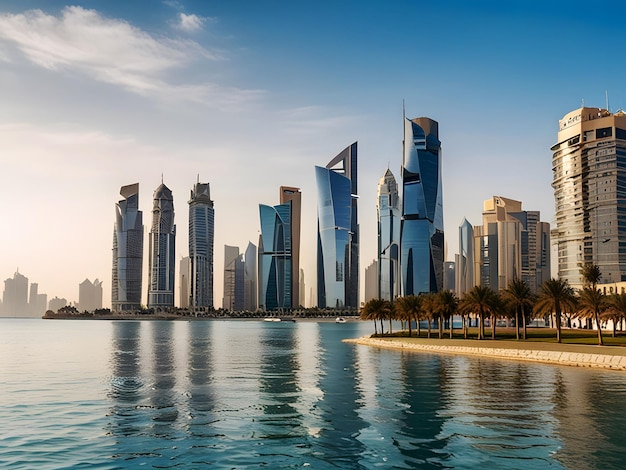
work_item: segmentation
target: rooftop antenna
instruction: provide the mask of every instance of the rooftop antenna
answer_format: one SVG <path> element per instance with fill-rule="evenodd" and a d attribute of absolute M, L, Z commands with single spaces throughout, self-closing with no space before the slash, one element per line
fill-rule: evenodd
<path fill-rule="evenodd" d="M 608 90 L 605 90 L 606 102 L 606 108 L 608 112 L 609 110 L 609 105 Z"/>
<path fill-rule="evenodd" d="M 582 106 L 584 109 L 584 97 L 581 101 L 582 102 Z"/>
<path fill-rule="evenodd" d="M 161 173 L 161 183 L 163 184 L 164 183 L 163 178 L 163 173 Z"/>

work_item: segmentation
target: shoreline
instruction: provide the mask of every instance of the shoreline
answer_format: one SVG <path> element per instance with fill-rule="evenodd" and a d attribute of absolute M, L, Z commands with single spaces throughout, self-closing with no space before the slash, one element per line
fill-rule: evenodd
<path fill-rule="evenodd" d="M 413 352 L 441 354 L 449 354 L 530 362 L 577 367 L 626 371 L 626 348 L 621 347 L 552 343 L 484 340 L 404 338 L 373 338 L 369 336 L 364 336 L 359 338 L 343 340 L 344 342 L 375 347 Z"/>

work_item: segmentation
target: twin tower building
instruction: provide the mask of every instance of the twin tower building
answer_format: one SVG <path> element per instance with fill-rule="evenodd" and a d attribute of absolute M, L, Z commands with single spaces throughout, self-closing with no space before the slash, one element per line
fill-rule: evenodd
<path fill-rule="evenodd" d="M 438 291 L 443 287 L 444 243 L 441 180 L 441 144 L 438 137 L 438 123 L 428 118 L 404 119 L 404 132 L 401 195 L 393 174 L 388 169 L 379 185 L 378 209 L 379 297 L 384 298 Z M 359 286 L 359 239 L 357 173 L 357 142 L 343 150 L 324 167 L 316 166 L 318 236 L 317 241 L 317 307 L 322 308 L 357 309 L 360 305 Z M 301 194 L 299 188 L 283 186 L 280 190 L 280 204 L 276 206 L 260 205 L 261 233 L 258 254 L 257 307 L 266 310 L 291 309 L 302 303 L 300 257 Z M 143 222 L 138 203 L 138 184 L 121 187 L 122 200 L 117 203 L 113 242 L 112 309 L 116 311 L 134 311 L 142 307 Z M 210 198 L 209 184 L 197 182 L 192 189 L 189 204 L 189 264 L 188 287 L 189 308 L 213 308 L 214 203 Z M 154 192 L 152 224 L 149 235 L 149 270 L 147 304 L 148 308 L 161 309 L 174 307 L 175 253 L 176 230 L 172 192 L 162 183 Z M 237 270 L 233 272 L 234 298 L 238 284 L 242 292 L 250 287 L 236 280 Z"/>

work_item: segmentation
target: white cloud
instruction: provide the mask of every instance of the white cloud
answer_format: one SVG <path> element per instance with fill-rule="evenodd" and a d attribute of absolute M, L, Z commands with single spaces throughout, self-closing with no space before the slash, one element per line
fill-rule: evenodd
<path fill-rule="evenodd" d="M 176 38 L 155 37 L 123 20 L 108 18 L 93 10 L 88 10 L 78 6 L 65 7 L 59 16 L 50 15 L 40 10 L 31 10 L 21 14 L 10 14 L 0 15 L 0 47 L 4 46 L 4 52 L 0 52 L 0 60 L 9 61 L 15 58 L 15 54 L 26 57 L 32 63 L 50 70 L 73 72 L 77 71 L 96 80 L 120 86 L 126 90 L 137 94 L 210 103 L 222 102 L 225 95 L 234 95 L 226 102 L 246 100 L 258 92 L 222 87 L 214 83 L 184 84 L 173 83 L 166 78 L 173 72 L 200 60 L 217 61 L 223 59 L 220 55 L 210 51 L 194 41 Z M 183 15 L 186 19 L 183 23 L 189 28 L 203 20 L 195 15 Z"/>
<path fill-rule="evenodd" d="M 177 27 L 182 30 L 188 32 L 193 32 L 201 29 L 205 21 L 205 19 L 194 14 L 188 15 L 184 13 L 179 13 Z"/>

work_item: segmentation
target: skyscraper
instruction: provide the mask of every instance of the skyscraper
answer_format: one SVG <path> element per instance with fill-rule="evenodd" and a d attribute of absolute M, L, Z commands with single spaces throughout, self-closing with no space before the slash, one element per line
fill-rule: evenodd
<path fill-rule="evenodd" d="M 149 238 L 149 279 L 148 308 L 169 308 L 174 306 L 175 264 L 175 245 L 176 227 L 174 223 L 174 211 L 172 191 L 162 183 L 155 191 L 153 196 L 152 225 Z"/>
<path fill-rule="evenodd" d="M 223 280 L 224 284 L 222 305 L 225 310 L 232 311 L 239 311 L 243 310 L 245 293 L 244 292 L 244 263 L 238 247 L 225 245 L 224 266 L 224 273 Z"/>
<path fill-rule="evenodd" d="M 28 305 L 28 278 L 16 271 L 14 274 L 13 278 L 6 279 L 4 282 L 3 303 L 3 313 L 8 316 L 29 316 Z"/>
<path fill-rule="evenodd" d="M 600 268 L 603 282 L 615 282 L 626 281 L 626 191 L 623 183 L 626 179 L 626 115 L 622 110 L 614 114 L 605 109 L 583 107 L 570 112 L 560 120 L 557 142 L 552 148 L 553 183 L 556 214 L 556 227 L 551 235 L 558 247 L 558 274 L 576 288 L 582 286 L 581 266 L 592 263 Z"/>
<path fill-rule="evenodd" d="M 441 145 L 438 134 L 438 123 L 431 119 L 423 117 L 411 120 L 404 118 L 403 162 L 402 167 L 402 212 L 400 244 L 401 290 L 403 296 L 440 291 L 443 286 L 444 242 L 441 173 Z"/>
<path fill-rule="evenodd" d="M 457 295 L 461 297 L 474 287 L 474 247 L 473 249 L 474 242 L 473 227 L 465 217 L 459 227 L 459 253 L 455 257 L 455 263 L 456 291 Z"/>
<path fill-rule="evenodd" d="M 249 311 L 255 311 L 257 308 L 258 293 L 257 284 L 257 248 L 253 243 L 249 242 L 244 255 L 244 302 L 243 309 Z"/>
<path fill-rule="evenodd" d="M 399 253 L 400 231 L 400 205 L 397 181 L 391 171 L 388 168 L 379 182 L 377 204 L 378 226 L 378 260 L 377 267 L 378 271 L 377 280 L 378 287 L 377 298 L 392 301 L 399 295 Z"/>
<path fill-rule="evenodd" d="M 202 183 L 198 181 L 192 189 L 189 204 L 189 246 L 190 268 L 190 308 L 200 308 L 213 307 L 213 286 L 214 218 L 214 204 L 210 197 L 210 190 L 209 183 Z"/>
<path fill-rule="evenodd" d="M 259 270 L 260 308 L 267 310 L 297 308 L 299 297 L 299 260 L 300 230 L 301 195 L 298 188 L 286 187 L 282 186 L 280 190 L 280 196 L 281 204 L 275 206 L 259 205 L 262 248 L 259 252 L 260 263 Z M 294 262 L 298 265 L 294 270 Z"/>
<path fill-rule="evenodd" d="M 102 308 L 102 281 L 96 279 L 92 282 L 86 279 L 81 283 L 79 285 L 79 301 L 77 309 L 81 312 L 85 311 L 92 312 Z"/>
<path fill-rule="evenodd" d="M 365 267 L 364 274 L 364 302 L 368 302 L 370 300 L 379 298 L 379 260 L 375 259 L 371 263 L 371 264 Z"/>
<path fill-rule="evenodd" d="M 189 257 L 184 257 L 180 260 L 179 269 L 179 290 L 180 294 L 179 305 L 180 308 L 185 309 L 189 308 L 190 304 L 190 300 L 191 284 L 190 280 L 191 276 L 191 263 Z"/>
<path fill-rule="evenodd" d="M 124 199 L 119 201 L 116 205 L 116 214 L 113 238 L 112 285 L 112 311 L 126 311 L 137 310 L 141 308 L 144 230 L 142 219 L 142 211 L 138 210 L 139 190 L 139 183 L 121 187 L 120 193 Z"/>
<path fill-rule="evenodd" d="M 355 142 L 340 153 L 324 167 L 315 166 L 318 198 L 318 238 L 317 271 L 318 307 L 345 308 L 355 309 L 359 307 L 359 229 L 357 211 L 357 143 Z"/>

